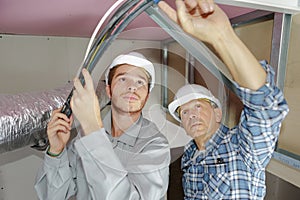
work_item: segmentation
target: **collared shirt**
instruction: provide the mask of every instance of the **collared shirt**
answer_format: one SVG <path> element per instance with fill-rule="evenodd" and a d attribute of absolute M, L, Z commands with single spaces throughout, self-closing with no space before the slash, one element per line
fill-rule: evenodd
<path fill-rule="evenodd" d="M 248 89 L 240 87 L 235 83 L 238 90 L 238 94 L 244 105 L 238 126 L 230 129 L 222 125 L 207 143 L 205 151 L 199 152 L 195 159 L 194 155 L 197 151 L 197 147 L 193 139 L 185 148 L 185 152 L 182 158 L 183 182 L 184 191 L 186 200 L 190 199 L 231 200 L 235 199 L 238 200 L 263 199 L 266 193 L 265 178 L 265 169 L 272 156 L 279 133 L 282 121 L 288 113 L 288 107 L 281 91 L 275 86 L 274 79 L 274 70 L 265 62 L 261 62 L 268 74 L 266 84 L 256 91 L 252 91 Z"/>
<path fill-rule="evenodd" d="M 75 138 L 62 153 L 61 155 L 55 158 L 45 155 L 44 163 L 37 176 L 35 187 L 38 195 L 39 199 L 59 200 L 66 199 L 75 195 L 77 200 L 89 200 L 91 199 L 98 200 L 102 199 L 113 200 L 125 199 L 123 200 L 134 199 L 158 200 L 163 198 L 167 191 L 169 175 L 170 152 L 167 140 L 159 131 L 155 124 L 142 117 L 119 137 L 115 138 L 111 136 L 111 112 L 109 112 L 103 121 L 104 127 L 98 131 L 94 132 L 87 136 Z"/>

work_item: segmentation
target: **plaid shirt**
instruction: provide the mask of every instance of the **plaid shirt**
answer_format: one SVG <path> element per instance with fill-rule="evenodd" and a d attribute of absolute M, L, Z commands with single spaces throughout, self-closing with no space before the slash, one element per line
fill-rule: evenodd
<path fill-rule="evenodd" d="M 265 178 L 265 169 L 272 156 L 279 133 L 282 121 L 288 113 L 288 107 L 281 91 L 275 86 L 274 79 L 274 71 L 265 61 L 261 62 L 268 75 L 266 84 L 256 91 L 252 91 L 248 89 L 240 87 L 234 83 L 238 90 L 238 94 L 245 107 L 241 114 L 239 125 L 231 129 L 221 125 L 218 130 L 206 144 L 206 150 L 194 156 L 197 151 L 197 147 L 193 139 L 185 148 L 185 152 L 182 158 L 183 183 L 185 199 L 210 199 L 214 200 L 227 199 L 263 199 L 266 193 Z"/>

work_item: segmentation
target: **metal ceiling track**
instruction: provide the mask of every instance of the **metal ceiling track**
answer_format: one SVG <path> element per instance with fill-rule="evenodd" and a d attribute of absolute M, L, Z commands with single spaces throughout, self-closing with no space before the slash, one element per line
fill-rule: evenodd
<path fill-rule="evenodd" d="M 287 14 L 292 14 L 299 13 L 300 11 L 300 0 L 215 0 L 215 2 L 220 4 L 236 6 L 250 8 L 262 10 L 270 11 Z"/>
<path fill-rule="evenodd" d="M 189 53 L 195 58 L 215 76 L 219 81 L 223 83 L 234 92 L 236 92 L 236 88 L 232 85 L 233 80 L 231 75 L 224 64 L 211 50 L 207 48 L 205 44 L 200 41 L 195 39 L 187 34 L 175 23 L 162 11 L 157 7 L 149 7 L 146 11 L 149 16 L 159 25 Z"/>
<path fill-rule="evenodd" d="M 279 88 L 283 90 L 287 63 L 288 51 L 290 37 L 292 16 L 294 14 L 300 13 L 300 0 L 215 0 L 216 3 L 221 4 L 250 8 L 258 10 L 230 21 L 234 24 L 237 24 L 241 22 L 251 23 L 256 17 L 250 16 L 260 14 L 260 17 L 265 16 L 265 18 L 269 18 L 270 11 L 272 12 L 274 23 L 273 28 L 272 47 L 270 61 L 271 65 L 275 68 L 277 79 L 276 81 Z M 188 35 L 175 23 L 171 20 L 157 7 L 149 7 L 146 11 L 149 16 L 183 47 L 220 81 L 223 83 L 236 94 L 236 90 L 233 84 L 233 80 L 226 67 L 222 61 L 201 42 Z M 284 163 L 297 168 L 300 169 L 298 160 L 293 160 L 290 162 L 286 162 L 288 156 L 284 154 L 275 152 L 274 158 Z M 245 21 L 245 17 L 252 20 Z M 261 12 L 263 10 L 267 12 Z"/>
<path fill-rule="evenodd" d="M 277 83 L 280 88 L 283 89 L 283 84 L 285 77 L 285 72 L 287 61 L 287 54 L 289 37 L 290 33 L 291 15 L 300 12 L 299 0 L 284 0 L 286 1 L 278 0 L 215 0 L 216 3 L 245 7 L 261 10 L 264 10 L 278 13 L 275 18 L 274 30 L 277 29 L 277 37 L 273 39 L 272 43 L 273 43 L 271 59 L 271 63 L 275 68 L 277 75 Z M 232 83 L 233 81 L 232 77 L 223 62 L 201 42 L 188 35 L 162 11 L 157 7 L 149 7 L 146 11 L 147 14 L 183 47 L 205 67 L 220 81 L 222 82 L 235 93 L 236 90 Z"/>

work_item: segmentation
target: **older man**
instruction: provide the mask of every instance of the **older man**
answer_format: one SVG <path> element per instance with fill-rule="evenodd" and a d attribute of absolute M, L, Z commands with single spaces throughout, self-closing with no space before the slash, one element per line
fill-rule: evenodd
<path fill-rule="evenodd" d="M 204 87 L 197 85 L 185 85 L 176 93 L 174 101 L 170 103 L 169 108 L 171 115 L 181 123 L 186 131 L 193 139 L 185 148 L 185 152 L 182 158 L 183 182 L 185 199 L 210 199 L 214 200 L 235 199 L 263 199 L 266 193 L 265 178 L 265 169 L 272 156 L 279 133 L 282 121 L 288 113 L 288 107 L 281 91 L 274 84 L 274 70 L 265 62 L 259 63 L 247 48 L 236 35 L 230 24 L 227 15 L 211 0 L 176 0 L 177 12 L 164 2 L 160 2 L 159 6 L 188 33 L 202 41 L 209 43 L 214 48 L 228 68 L 234 80 L 234 85 L 237 89 L 239 97 L 244 105 L 238 125 L 231 129 L 221 123 L 222 115 L 220 102 Z"/>

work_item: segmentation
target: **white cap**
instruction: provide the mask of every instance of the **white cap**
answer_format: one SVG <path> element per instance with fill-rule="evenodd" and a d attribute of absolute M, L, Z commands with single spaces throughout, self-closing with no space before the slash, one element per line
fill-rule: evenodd
<path fill-rule="evenodd" d="M 168 107 L 170 113 L 177 121 L 181 122 L 181 121 L 177 112 L 176 111 L 178 107 L 192 100 L 197 99 L 203 98 L 208 99 L 213 102 L 219 107 L 217 108 L 221 108 L 221 105 L 219 100 L 213 96 L 211 92 L 206 88 L 202 86 L 194 84 L 187 84 L 179 89 L 176 94 L 174 98 L 173 102 L 170 103 Z"/>
<path fill-rule="evenodd" d="M 123 54 L 116 57 L 112 62 L 108 68 L 105 74 L 105 77 L 106 85 L 108 85 L 108 76 L 111 69 L 118 65 L 122 64 L 126 64 L 134 66 L 143 68 L 144 69 L 148 72 L 151 77 L 151 81 L 149 91 L 151 91 L 154 86 L 155 80 L 155 72 L 153 64 L 148 60 L 141 54 L 136 52 L 130 52 L 130 53 L 123 55 Z"/>

